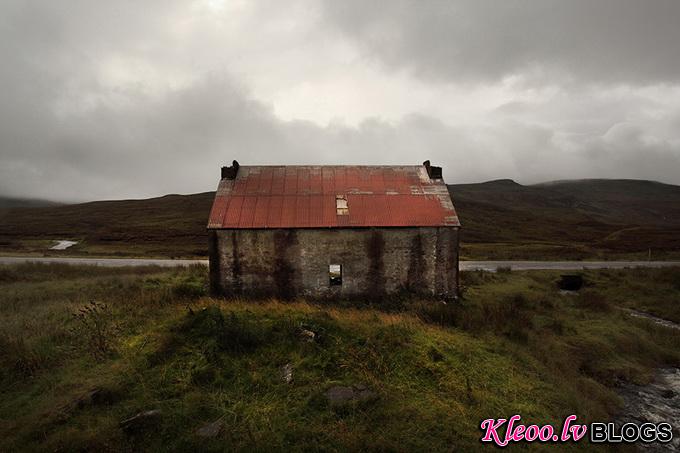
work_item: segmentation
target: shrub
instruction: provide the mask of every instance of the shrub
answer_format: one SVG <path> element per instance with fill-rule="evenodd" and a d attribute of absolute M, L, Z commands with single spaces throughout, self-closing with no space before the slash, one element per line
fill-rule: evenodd
<path fill-rule="evenodd" d="M 191 280 L 187 279 L 179 282 L 173 285 L 172 289 L 173 295 L 179 298 L 192 299 L 199 298 L 207 295 L 207 290 L 204 283 L 199 281 Z"/>
<path fill-rule="evenodd" d="M 190 340 L 201 340 L 209 350 L 213 347 L 223 351 L 234 352 L 245 352 L 255 349 L 263 343 L 269 332 L 260 324 L 249 320 L 232 312 L 226 317 L 218 307 L 209 306 L 196 313 L 190 312 L 180 329 L 183 336 Z"/>
<path fill-rule="evenodd" d="M 548 328 L 558 335 L 563 335 L 565 331 L 565 324 L 563 319 L 553 318 L 547 326 Z"/>
<path fill-rule="evenodd" d="M 462 302 L 451 307 L 449 312 L 447 308 L 440 307 L 435 313 L 431 312 L 438 307 L 430 308 L 430 319 L 424 318 L 426 320 L 432 320 L 432 314 L 439 314 L 449 325 L 456 325 L 472 333 L 488 332 L 501 333 L 512 340 L 524 342 L 528 339 L 528 332 L 533 328 L 533 314 L 531 310 L 532 304 L 522 292 L 507 296 L 470 303 Z"/>
<path fill-rule="evenodd" d="M 582 291 L 576 299 L 576 303 L 579 307 L 584 308 L 595 311 L 606 312 L 611 311 L 611 304 L 607 301 L 605 297 L 598 293 L 593 291 Z"/>
<path fill-rule="evenodd" d="M 437 324 L 444 326 L 456 326 L 460 323 L 458 317 L 460 308 L 453 304 L 449 304 L 441 302 L 427 301 L 421 301 L 414 305 L 415 312 L 420 319 L 425 322 Z"/>
<path fill-rule="evenodd" d="M 71 331 L 74 336 L 84 341 L 85 347 L 95 360 L 102 360 L 115 351 L 115 346 L 116 338 L 120 330 L 108 305 L 94 301 L 91 302 L 78 310 L 73 316 L 75 324 Z"/>
<path fill-rule="evenodd" d="M 12 372 L 20 376 L 27 377 L 34 376 L 37 371 L 42 367 L 48 359 L 44 357 L 37 351 L 28 345 L 23 337 L 15 337 L 7 335 L 0 335 L 0 365 L 2 368 L 0 375 L 8 372 Z"/>
<path fill-rule="evenodd" d="M 208 282 L 206 270 L 204 267 L 191 266 L 183 270 L 181 274 L 176 277 L 172 283 L 172 294 L 176 297 L 186 299 L 195 299 L 208 295 Z"/>
<path fill-rule="evenodd" d="M 20 280 L 20 273 L 18 272 L 16 267 L 0 266 L 0 282 L 15 282 Z"/>
<path fill-rule="evenodd" d="M 483 284 L 493 279 L 493 275 L 491 272 L 480 270 L 476 270 L 472 271 L 460 271 L 460 285 L 463 287 L 469 287 L 478 286 Z"/>

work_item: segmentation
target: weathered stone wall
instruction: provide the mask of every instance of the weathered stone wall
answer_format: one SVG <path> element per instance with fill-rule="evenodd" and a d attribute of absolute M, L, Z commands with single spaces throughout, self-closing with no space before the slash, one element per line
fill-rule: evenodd
<path fill-rule="evenodd" d="M 249 297 L 274 296 L 284 298 L 299 296 L 318 298 L 355 298 L 377 297 L 402 291 L 450 299 L 457 295 L 458 267 L 458 229 L 450 227 L 414 227 L 408 228 L 297 229 L 260 229 L 210 230 L 210 272 L 212 289 L 215 294 L 238 295 Z M 331 286 L 329 278 L 329 264 L 340 264 L 342 268 L 342 286 Z"/>

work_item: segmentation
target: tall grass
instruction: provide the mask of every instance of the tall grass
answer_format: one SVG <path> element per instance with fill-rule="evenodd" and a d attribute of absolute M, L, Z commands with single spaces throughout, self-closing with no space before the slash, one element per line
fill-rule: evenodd
<path fill-rule="evenodd" d="M 633 293 L 639 303 L 676 296 L 678 270 L 584 272 L 588 287 L 576 296 L 559 293 L 557 272 L 462 273 L 463 298 L 455 304 L 399 298 L 383 308 L 378 304 L 263 300 L 251 301 L 212 299 L 206 296 L 207 276 L 206 268 L 158 269 L 51 268 L 38 266 L 1 268 L 5 276 L 22 273 L 21 278 L 0 281 L 0 420 L 0 451 L 29 450 L 258 450 L 314 448 L 325 450 L 373 449 L 407 451 L 476 450 L 481 418 L 519 413 L 527 420 L 556 423 L 571 412 L 586 420 L 606 420 L 621 409 L 615 386 L 624 381 L 647 382 L 656 366 L 680 363 L 680 334 L 631 317 L 617 309 Z M 339 408 L 328 403 L 325 391 L 334 386 L 365 385 L 376 398 Z M 163 411 L 157 426 L 133 436 L 120 431 L 119 421 L 151 408 Z M 219 418 L 229 427 L 214 440 L 198 439 L 194 430 Z M 85 323 L 72 315 L 97 300 L 97 308 L 89 311 Z M 293 372 L 290 383 L 281 378 L 284 365 Z"/>

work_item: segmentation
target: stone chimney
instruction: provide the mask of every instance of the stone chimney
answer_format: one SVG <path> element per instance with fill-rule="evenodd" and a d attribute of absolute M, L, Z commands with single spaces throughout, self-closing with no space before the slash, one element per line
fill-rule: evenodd
<path fill-rule="evenodd" d="M 239 167 L 240 167 L 239 163 L 235 160 L 233 160 L 232 166 L 225 166 L 221 167 L 221 178 L 224 179 L 231 179 L 231 180 L 235 179 L 238 172 Z"/>
<path fill-rule="evenodd" d="M 423 166 L 425 167 L 427 172 L 430 179 L 442 179 L 442 167 L 432 166 L 431 165 L 429 160 L 425 160 L 427 161 L 423 162 Z"/>

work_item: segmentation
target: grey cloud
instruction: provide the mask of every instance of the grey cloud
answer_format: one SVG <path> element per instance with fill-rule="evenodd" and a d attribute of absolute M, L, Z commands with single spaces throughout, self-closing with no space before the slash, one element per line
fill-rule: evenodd
<path fill-rule="evenodd" d="M 541 80 L 542 83 L 567 82 L 573 78 L 591 83 L 609 82 L 637 84 L 680 81 L 680 2 L 673 0 L 568 0 L 502 0 L 473 0 L 439 1 L 396 0 L 390 2 L 340 1 L 328 0 L 324 3 L 327 17 L 337 28 L 363 48 L 365 55 L 376 59 L 391 69 L 407 69 L 428 80 L 477 82 L 498 80 L 508 76 Z"/>
<path fill-rule="evenodd" d="M 52 131 L 36 143 L 23 142 L 18 153 L 3 154 L 0 172 L 0 192 L 74 200 L 150 196 L 173 192 L 187 193 L 214 189 L 219 167 L 235 158 L 244 164 L 309 163 L 327 164 L 352 163 L 379 164 L 421 162 L 428 158 L 444 166 L 446 179 L 450 182 L 469 182 L 508 177 L 527 182 L 579 177 L 624 177 L 662 180 L 678 183 L 679 154 L 672 141 L 645 135 L 640 127 L 630 124 L 616 125 L 598 133 L 558 137 L 560 130 L 513 118 L 499 119 L 488 125 L 454 126 L 426 115 L 410 115 L 397 122 L 369 119 L 354 127 L 337 123 L 322 127 L 308 121 L 281 121 L 266 107 L 225 77 L 212 76 L 184 89 L 172 92 L 161 99 L 137 95 L 123 106 L 100 106 L 95 110 L 56 119 L 48 114 L 38 120 Z"/>
<path fill-rule="evenodd" d="M 43 197 L 64 200 L 140 197 L 215 189 L 220 166 L 236 158 L 244 164 L 376 164 L 419 163 L 428 158 L 443 166 L 448 183 L 470 182 L 509 177 L 525 182 L 584 177 L 630 177 L 680 183 L 680 109 L 675 101 L 680 95 L 672 85 L 652 95 L 636 91 L 606 91 L 576 86 L 566 87 L 549 96 L 515 100 L 465 124 L 455 124 L 426 112 L 408 114 L 399 119 L 367 118 L 353 126 L 337 121 L 324 126 L 305 120 L 285 121 L 274 115 L 274 107 L 256 96 L 226 63 L 211 71 L 193 66 L 192 45 L 186 43 L 176 23 L 184 24 L 183 2 L 82 2 L 19 2 L 0 5 L 0 195 Z M 433 78 L 493 79 L 545 60 L 555 65 L 572 65 L 584 51 L 572 40 L 548 39 L 533 47 L 499 18 L 504 11 L 524 33 L 543 38 L 559 20 L 548 17 L 543 36 L 522 23 L 523 9 L 486 11 L 461 2 L 455 9 L 465 20 L 463 29 L 451 33 L 445 3 L 420 3 L 406 12 L 405 3 L 397 3 L 381 17 L 367 2 L 362 16 L 351 9 L 333 12 L 333 19 L 391 67 L 408 67 Z M 661 64 L 662 57 L 670 57 L 676 47 L 663 45 L 664 20 L 659 30 L 633 48 L 614 52 L 610 67 L 620 80 L 675 80 L 678 59 Z M 655 38 L 662 49 L 645 57 L 656 70 L 646 73 L 627 60 L 646 49 Z M 602 82 L 595 58 L 584 63 L 579 76 Z M 122 80 L 102 77 L 101 72 L 121 59 L 125 62 Z M 573 25 L 575 13 L 568 6 L 560 6 L 566 22 L 563 31 Z M 537 12 L 526 12 L 530 19 L 548 8 L 537 5 Z M 219 41 L 199 42 L 202 52 Z M 602 20 L 602 14 L 581 19 L 595 23 Z M 641 13 L 640 20 L 649 25 L 651 13 Z M 267 49 L 265 37 L 258 37 L 258 48 Z M 457 61 L 447 61 L 452 51 L 459 56 Z M 492 28 L 498 29 L 494 36 L 482 36 Z M 150 77 L 138 75 L 149 66 Z M 574 49 L 557 50 L 569 43 Z M 624 20 L 619 12 L 611 20 Z M 547 60 L 540 55 L 556 53 Z"/>

